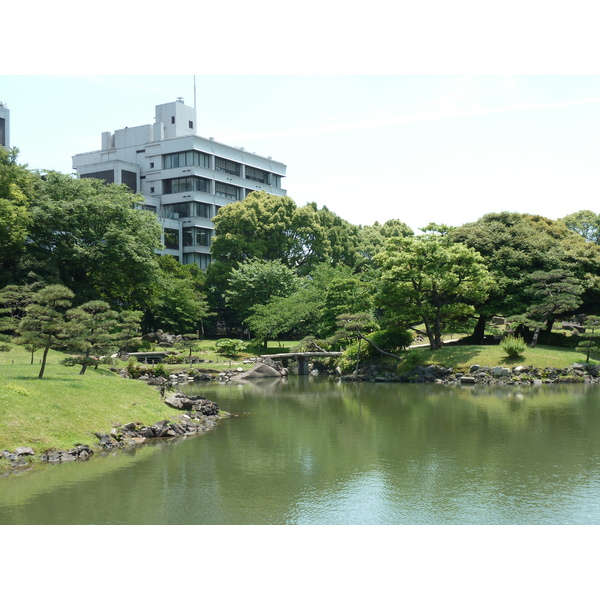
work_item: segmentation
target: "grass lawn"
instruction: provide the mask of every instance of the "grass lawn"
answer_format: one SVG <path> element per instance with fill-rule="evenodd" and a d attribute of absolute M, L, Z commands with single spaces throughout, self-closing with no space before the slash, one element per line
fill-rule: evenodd
<path fill-rule="evenodd" d="M 482 346 L 474 346 L 448 345 L 440 350 L 432 351 L 427 348 L 421 348 L 410 350 L 422 353 L 425 361 L 431 364 L 437 364 L 448 367 L 453 367 L 457 370 L 466 370 L 473 364 L 490 367 L 495 366 L 514 366 L 521 365 L 542 368 L 548 367 L 561 368 L 566 368 L 575 363 L 585 363 L 586 358 L 585 354 L 571 349 L 539 345 L 534 349 L 526 348 L 522 357 L 509 358 L 498 345 Z M 599 360 L 600 356 L 592 354 L 590 359 Z"/>
<path fill-rule="evenodd" d="M 98 441 L 93 432 L 108 433 L 114 423 L 125 423 L 135 421 L 150 424 L 173 416 L 174 410 L 163 403 L 157 390 L 139 381 L 123 379 L 103 366 L 96 370 L 90 369 L 82 376 L 78 375 L 79 367 L 65 367 L 58 363 L 65 355 L 50 351 L 44 376 L 41 380 L 37 378 L 39 371 L 39 353 L 35 354 L 34 364 L 30 365 L 30 354 L 17 345 L 8 352 L 0 353 L 0 450 L 13 450 L 19 446 L 30 446 L 39 454 L 51 448 L 66 450 L 78 444 L 93 444 Z"/>

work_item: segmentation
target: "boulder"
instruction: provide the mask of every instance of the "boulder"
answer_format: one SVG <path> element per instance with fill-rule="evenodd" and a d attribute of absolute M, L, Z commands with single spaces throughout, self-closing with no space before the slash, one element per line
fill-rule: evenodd
<path fill-rule="evenodd" d="M 236 378 L 254 378 L 277 377 L 281 377 L 281 373 L 275 368 L 265 364 L 257 364 L 255 367 L 245 373 L 236 376 Z"/>

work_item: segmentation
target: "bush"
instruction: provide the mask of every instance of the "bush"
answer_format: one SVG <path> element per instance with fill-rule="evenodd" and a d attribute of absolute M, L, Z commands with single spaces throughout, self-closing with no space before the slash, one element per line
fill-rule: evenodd
<path fill-rule="evenodd" d="M 523 338 L 517 336 L 509 335 L 502 339 L 500 343 L 500 346 L 505 353 L 510 357 L 515 357 L 522 356 L 527 346 Z"/>
<path fill-rule="evenodd" d="M 247 344 L 241 340 L 235 339 L 223 338 L 216 342 L 216 352 L 225 356 L 230 357 L 236 356 L 247 349 Z"/>
<path fill-rule="evenodd" d="M 406 354 L 403 360 L 398 369 L 400 373 L 405 373 L 411 370 L 420 365 L 425 365 L 427 362 L 425 355 L 421 351 L 417 350 L 409 350 Z"/>
<path fill-rule="evenodd" d="M 389 329 L 376 331 L 366 336 L 367 338 L 371 340 L 381 349 L 387 352 L 396 353 L 405 349 L 413 343 L 413 333 L 407 330 L 393 328 L 395 329 Z M 369 344 L 369 345 L 375 355 L 379 353 Z"/>
<path fill-rule="evenodd" d="M 342 373 L 346 374 L 355 370 L 358 356 L 358 342 L 354 342 L 345 348 L 343 355 L 338 359 L 337 364 Z M 364 350 L 365 342 L 361 342 L 361 360 L 365 358 Z"/>

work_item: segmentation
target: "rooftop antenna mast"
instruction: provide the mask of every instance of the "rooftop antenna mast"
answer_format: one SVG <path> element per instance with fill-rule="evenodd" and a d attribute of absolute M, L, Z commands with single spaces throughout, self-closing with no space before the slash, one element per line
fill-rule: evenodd
<path fill-rule="evenodd" d="M 196 77 L 194 74 L 194 110 L 196 110 Z"/>

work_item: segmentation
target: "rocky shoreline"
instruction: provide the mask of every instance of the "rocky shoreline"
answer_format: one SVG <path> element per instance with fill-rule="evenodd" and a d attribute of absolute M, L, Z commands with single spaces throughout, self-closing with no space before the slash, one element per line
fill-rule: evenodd
<path fill-rule="evenodd" d="M 200 435 L 214 428 L 221 417 L 218 404 L 199 396 L 189 396 L 177 391 L 165 395 L 164 402 L 175 409 L 186 411 L 168 420 L 162 420 L 148 427 L 140 422 L 132 422 L 124 424 L 115 424 L 109 433 L 93 432 L 98 439 L 96 450 L 88 445 L 80 444 L 69 450 L 51 450 L 41 455 L 39 459 L 41 463 L 54 464 L 88 460 L 97 452 L 129 447 L 152 440 L 169 439 Z M 6 450 L 0 451 L 0 459 L 4 459 L 12 470 L 32 466 L 31 457 L 35 456 L 34 450 L 28 446 L 23 446 L 11 451 Z M 152 381 L 156 385 L 161 381 Z"/>
<path fill-rule="evenodd" d="M 520 365 L 513 367 L 500 366 L 488 367 L 472 364 L 468 370 L 463 371 L 437 365 L 419 366 L 403 374 L 398 374 L 374 365 L 366 367 L 351 375 L 341 376 L 345 380 L 384 382 L 413 383 L 431 383 L 449 385 L 534 385 L 569 383 L 585 383 L 596 384 L 600 383 L 600 367 L 584 364 L 574 364 L 567 368 L 540 368 Z"/>

